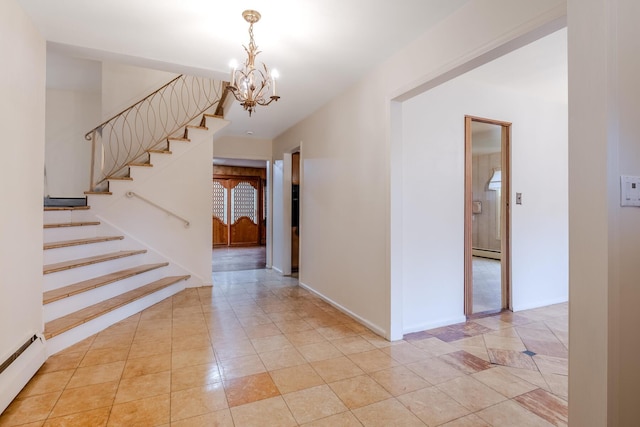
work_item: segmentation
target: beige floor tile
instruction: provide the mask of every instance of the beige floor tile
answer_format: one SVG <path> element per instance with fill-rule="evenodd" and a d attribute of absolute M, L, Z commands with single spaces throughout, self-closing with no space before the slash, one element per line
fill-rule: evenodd
<path fill-rule="evenodd" d="M 286 337 L 286 336 L 282 334 L 281 334 L 251 339 L 252 344 L 258 354 L 271 351 L 277 350 L 285 348 L 293 347 L 293 346 Z"/>
<path fill-rule="evenodd" d="M 436 387 L 457 401 L 472 412 L 478 411 L 507 399 L 505 397 L 482 383 L 469 376 L 466 376 L 453 379 Z"/>
<path fill-rule="evenodd" d="M 271 371 L 307 363 L 303 356 L 292 346 L 272 351 L 260 353 L 259 356 L 268 371 Z"/>
<path fill-rule="evenodd" d="M 424 427 L 425 424 L 399 402 L 395 399 L 389 399 L 360 408 L 353 410 L 354 415 L 362 422 L 365 427 L 385 427 L 389 426 L 418 427 Z"/>
<path fill-rule="evenodd" d="M 211 348 L 212 345 L 207 330 L 207 332 L 203 334 L 199 334 L 184 336 L 174 336 L 172 339 L 172 352 L 177 352 L 203 348 Z"/>
<path fill-rule="evenodd" d="M 411 344 L 425 351 L 428 356 L 438 356 L 456 351 L 459 351 L 456 347 L 437 338 L 434 337 L 421 340 L 412 341 Z"/>
<path fill-rule="evenodd" d="M 89 385 L 115 381 L 120 380 L 125 364 L 124 360 L 116 362 L 99 365 L 78 368 L 67 384 L 66 388 L 68 389 L 86 386 Z"/>
<path fill-rule="evenodd" d="M 508 398 L 512 398 L 519 395 L 538 388 L 536 385 L 527 382 L 516 376 L 511 374 L 506 370 L 501 367 L 496 367 L 471 375 L 477 380 L 490 387 Z"/>
<path fill-rule="evenodd" d="M 413 413 L 428 425 L 438 425 L 469 414 L 470 411 L 455 400 L 440 390 L 436 387 L 428 387 L 398 397 L 399 401 Z"/>
<path fill-rule="evenodd" d="M 400 365 L 401 364 L 380 350 L 375 349 L 373 350 L 367 351 L 360 353 L 350 354 L 348 357 L 362 369 L 366 372 L 370 373 Z"/>
<path fill-rule="evenodd" d="M 327 342 L 327 340 L 315 330 L 309 330 L 309 331 L 289 333 L 285 333 L 285 335 L 294 346 L 297 347 L 323 342 Z"/>
<path fill-rule="evenodd" d="M 61 352 L 49 357 L 38 372 L 42 374 L 56 371 L 74 369 L 78 367 L 86 353 L 85 351 L 81 351 L 77 352 Z"/>
<path fill-rule="evenodd" d="M 315 329 L 309 323 L 302 319 L 292 320 L 279 322 L 275 322 L 275 325 L 284 333 L 292 333 L 305 331 L 309 331 Z"/>
<path fill-rule="evenodd" d="M 402 342 L 399 344 L 387 347 L 381 349 L 381 351 L 385 353 L 391 357 L 395 360 L 402 364 L 406 364 L 415 362 L 426 359 L 431 356 L 423 350 L 406 342 Z"/>
<path fill-rule="evenodd" d="M 333 415 L 339 413 L 349 410 L 327 385 L 316 386 L 299 391 L 286 394 L 283 397 L 298 423 L 303 424 Z"/>
<path fill-rule="evenodd" d="M 390 393 L 394 396 L 397 396 L 431 386 L 431 384 L 404 366 L 399 366 L 375 372 L 369 374 Z"/>
<path fill-rule="evenodd" d="M 51 411 L 61 395 L 59 391 L 27 397 L 23 399 L 14 399 L 0 416 L 0 426 L 5 427 L 10 427 L 40 420 L 45 420 Z"/>
<path fill-rule="evenodd" d="M 229 409 L 225 409 L 190 418 L 177 421 L 171 423 L 171 427 L 234 427 L 234 425 L 231 413 Z"/>
<path fill-rule="evenodd" d="M 129 354 L 128 359 L 147 357 L 171 352 L 171 338 L 167 338 L 162 340 L 156 340 L 141 342 L 134 342 L 131 346 Z"/>
<path fill-rule="evenodd" d="M 455 341 L 450 344 L 460 350 L 463 350 L 485 361 L 489 362 L 490 360 L 485 344 L 484 335 L 480 335 L 472 337 Z"/>
<path fill-rule="evenodd" d="M 281 330 L 274 324 L 270 322 L 270 324 L 259 325 L 250 327 L 245 327 L 245 332 L 249 338 L 253 339 L 254 338 L 258 338 L 282 334 Z"/>
<path fill-rule="evenodd" d="M 234 407 L 280 395 L 280 391 L 275 384 L 271 376 L 267 373 L 257 374 L 224 381 L 223 383 L 229 407 Z"/>
<path fill-rule="evenodd" d="M 54 418 L 50 418 L 44 423 L 44 427 L 85 427 L 89 426 L 94 427 L 102 427 L 107 425 L 107 423 L 111 409 L 111 407 L 104 407 L 93 410 L 78 413 L 62 417 Z"/>
<path fill-rule="evenodd" d="M 565 400 L 569 399 L 568 398 L 568 376 L 555 374 L 543 374 L 542 376 L 548 385 L 551 392 L 555 395 Z"/>
<path fill-rule="evenodd" d="M 124 370 L 122 374 L 122 378 L 128 378 L 171 370 L 171 353 L 163 353 L 163 354 L 152 356 L 127 360 Z"/>
<path fill-rule="evenodd" d="M 220 373 L 223 379 L 227 380 L 228 379 L 237 378 L 260 373 L 266 372 L 266 368 L 258 355 L 252 355 L 248 356 L 244 356 L 231 359 L 223 360 L 219 362 Z"/>
<path fill-rule="evenodd" d="M 325 338 L 329 340 L 334 340 L 354 336 L 358 335 L 356 331 L 348 326 L 344 324 L 339 324 L 331 326 L 317 328 L 316 331 L 322 335 Z"/>
<path fill-rule="evenodd" d="M 131 345 L 135 333 L 133 331 L 131 332 L 117 334 L 97 335 L 95 339 L 91 345 L 91 349 L 108 348 L 126 347 Z"/>
<path fill-rule="evenodd" d="M 114 405 L 111 412 L 108 423 L 108 427 L 152 426 L 158 426 L 170 423 L 170 398 L 169 394 L 163 394 L 143 399 Z"/>
<path fill-rule="evenodd" d="M 442 427 L 492 427 L 489 424 L 474 414 L 469 415 L 464 417 L 459 418 L 448 423 L 442 425 Z"/>
<path fill-rule="evenodd" d="M 437 384 L 445 382 L 451 379 L 465 375 L 463 372 L 436 357 L 432 357 L 432 358 L 406 365 L 406 367 L 427 381 L 432 384 Z"/>
<path fill-rule="evenodd" d="M 487 334 L 484 337 L 487 349 L 488 348 L 504 350 L 523 351 L 527 350 L 521 339 L 518 337 L 508 337 L 498 336 Z"/>
<path fill-rule="evenodd" d="M 307 361 L 311 362 L 335 358 L 343 356 L 343 353 L 339 350 L 332 344 L 327 341 L 325 342 L 321 342 L 298 347 L 298 351 L 304 356 Z"/>
<path fill-rule="evenodd" d="M 224 389 L 221 383 L 216 383 L 194 388 L 177 391 L 171 393 L 171 422 L 205 414 L 227 408 L 228 406 Z"/>
<path fill-rule="evenodd" d="M 62 394 L 56 403 L 50 415 L 53 418 L 98 408 L 111 406 L 114 400 L 118 384 L 117 380 L 112 382 L 96 384 L 72 389 L 66 389 Z"/>
<path fill-rule="evenodd" d="M 242 339 L 240 340 L 227 342 L 216 345 L 214 345 L 214 349 L 218 360 L 225 360 L 238 357 L 251 355 L 255 355 L 256 353 L 255 349 L 249 339 Z"/>
<path fill-rule="evenodd" d="M 521 406 L 512 400 L 508 400 L 485 409 L 475 414 L 494 427 L 511 427 L 515 426 L 522 427 L 549 427 L 553 425 L 551 424 Z"/>
<path fill-rule="evenodd" d="M 324 384 L 324 380 L 318 375 L 312 366 L 308 364 L 305 364 L 273 371 L 269 373 L 281 393 L 283 394 L 305 389 Z"/>
<path fill-rule="evenodd" d="M 69 380 L 75 372 L 72 368 L 69 370 L 65 370 L 41 373 L 39 372 L 35 375 L 17 396 L 18 398 L 22 398 L 54 392 L 61 391 L 66 387 Z"/>
<path fill-rule="evenodd" d="M 365 375 L 346 379 L 331 383 L 329 385 L 333 391 L 343 402 L 348 408 L 352 409 L 361 407 L 390 398 L 391 396 L 388 392 L 371 378 Z"/>
<path fill-rule="evenodd" d="M 343 379 L 355 377 L 364 374 L 364 371 L 360 368 L 350 359 L 345 356 L 336 358 L 323 360 L 311 363 L 316 372 L 322 377 L 324 381 L 328 383 L 338 381 Z"/>
<path fill-rule="evenodd" d="M 321 419 L 309 423 L 303 424 L 306 427 L 338 427 L 336 426 L 345 427 L 362 427 L 362 423 L 357 419 L 353 413 L 349 411 L 350 412 L 344 412 Z"/>
<path fill-rule="evenodd" d="M 236 426 L 251 427 L 265 427 L 265 420 L 269 420 L 269 425 L 273 427 L 283 427 L 296 426 L 297 424 L 294 418 L 282 397 L 278 396 L 270 399 L 262 400 L 244 405 L 231 408 L 233 419 Z"/>
<path fill-rule="evenodd" d="M 534 355 L 533 359 L 539 370 L 543 374 L 549 374 L 568 375 L 568 360 L 565 358 L 551 357 L 553 356 Z"/>
<path fill-rule="evenodd" d="M 176 369 L 171 370 L 171 391 L 176 391 L 221 382 L 222 378 L 217 363 L 210 363 L 212 364 L 199 365 Z"/>
<path fill-rule="evenodd" d="M 500 366 L 500 370 L 501 369 L 527 382 L 535 385 L 550 392 L 549 386 L 540 372 L 527 369 L 516 368 L 505 366 Z"/>
<path fill-rule="evenodd" d="M 126 360 L 129 352 L 130 346 L 123 346 L 125 347 L 103 348 L 91 349 L 86 353 L 79 366 L 84 367 L 110 363 L 120 361 Z"/>
<path fill-rule="evenodd" d="M 156 373 L 133 377 L 121 380 L 116 395 L 114 404 L 118 404 L 131 401 L 169 393 L 171 388 L 171 373 L 167 371 Z"/>
<path fill-rule="evenodd" d="M 209 344 L 209 346 L 182 351 L 173 351 L 171 355 L 171 365 L 172 369 L 177 369 L 197 365 L 213 363 L 216 361 L 213 349 Z"/>
<path fill-rule="evenodd" d="M 568 423 L 568 406 L 566 401 L 542 389 L 537 389 L 530 392 L 520 395 L 513 399 L 515 401 L 523 407 L 554 425 L 559 427 L 563 426 L 566 427 Z"/>
<path fill-rule="evenodd" d="M 363 338 L 359 336 L 351 336 L 353 337 L 339 338 L 341 339 L 332 340 L 331 343 L 339 350 L 343 353 L 348 355 L 351 354 L 364 352 L 374 350 L 375 348 L 373 345 Z"/>

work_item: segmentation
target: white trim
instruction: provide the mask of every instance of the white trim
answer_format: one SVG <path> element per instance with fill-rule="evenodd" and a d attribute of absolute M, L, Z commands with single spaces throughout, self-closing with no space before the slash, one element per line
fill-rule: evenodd
<path fill-rule="evenodd" d="M 552 305 L 564 303 L 568 302 L 568 295 L 558 298 L 542 301 L 534 302 L 528 305 L 513 306 L 512 311 L 516 312 L 533 309 L 544 307 Z"/>
<path fill-rule="evenodd" d="M 375 333 L 387 339 L 388 339 L 387 331 L 384 329 L 372 323 L 358 315 L 354 313 L 338 303 L 329 298 L 307 285 L 302 282 L 299 282 L 299 286 L 309 291 L 342 312 L 368 328 Z"/>
<path fill-rule="evenodd" d="M 6 409 L 11 402 L 20 392 L 27 383 L 44 363 L 47 357 L 46 350 L 46 344 L 43 337 L 39 334 L 34 334 L 41 338 L 33 342 L 15 361 L 14 360 L 0 376 L 0 414 Z"/>
<path fill-rule="evenodd" d="M 467 318 L 463 315 L 459 316 L 434 322 L 424 323 L 416 325 L 409 326 L 403 330 L 403 334 L 407 334 L 415 332 L 425 331 L 431 329 L 466 322 Z"/>

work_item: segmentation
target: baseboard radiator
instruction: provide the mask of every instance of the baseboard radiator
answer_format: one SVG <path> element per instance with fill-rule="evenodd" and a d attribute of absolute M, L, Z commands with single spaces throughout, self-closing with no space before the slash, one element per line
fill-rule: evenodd
<path fill-rule="evenodd" d="M 502 252 L 493 250 L 478 248 L 472 248 L 472 256 L 479 257 L 501 260 L 501 253 Z"/>
<path fill-rule="evenodd" d="M 44 340 L 39 334 L 33 334 L 15 351 L 4 360 L 0 365 L 0 412 L 1 414 L 38 370 L 46 360 L 46 354 Z"/>

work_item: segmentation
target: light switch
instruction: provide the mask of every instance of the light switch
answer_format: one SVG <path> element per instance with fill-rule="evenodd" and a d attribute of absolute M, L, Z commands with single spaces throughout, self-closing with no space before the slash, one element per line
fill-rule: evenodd
<path fill-rule="evenodd" d="M 633 206 L 640 207 L 640 177 L 634 176 L 627 176 L 623 175 L 621 178 L 621 206 Z"/>
<path fill-rule="evenodd" d="M 517 191 L 516 196 L 516 204 L 521 205 L 522 205 L 522 193 L 518 193 Z"/>

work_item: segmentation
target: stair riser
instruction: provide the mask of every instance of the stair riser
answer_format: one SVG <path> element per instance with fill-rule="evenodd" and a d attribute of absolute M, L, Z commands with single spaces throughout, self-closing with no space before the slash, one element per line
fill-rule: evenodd
<path fill-rule="evenodd" d="M 63 227 L 53 228 L 45 228 L 43 231 L 43 239 L 44 243 L 85 238 L 96 237 L 99 226 L 93 225 L 88 226 Z"/>
<path fill-rule="evenodd" d="M 184 289 L 184 281 L 179 282 L 127 305 L 106 314 L 52 338 L 47 341 L 47 355 L 50 356 L 86 338 L 103 330 L 108 327 L 137 313 L 177 293 Z"/>
<path fill-rule="evenodd" d="M 152 256 L 144 256 L 147 254 L 140 254 L 85 266 L 56 272 L 44 275 L 43 280 L 43 290 L 47 291 L 55 289 L 85 280 L 97 277 L 121 270 L 138 266 L 145 263 L 163 262 Z"/>
<path fill-rule="evenodd" d="M 90 210 L 76 210 L 72 211 L 44 211 L 43 223 L 46 224 L 59 223 L 70 222 L 74 222 L 95 221 L 95 217 Z"/>
<path fill-rule="evenodd" d="M 122 294 L 159 279 L 167 274 L 165 269 L 160 268 L 141 274 L 134 276 L 79 294 L 75 295 L 47 304 L 43 306 L 44 319 L 45 323 L 106 300 Z"/>
<path fill-rule="evenodd" d="M 123 249 L 122 240 L 113 240 L 103 242 L 79 245 L 52 249 L 44 250 L 44 265 L 55 263 L 76 259 L 104 254 L 106 253 L 115 252 Z"/>

